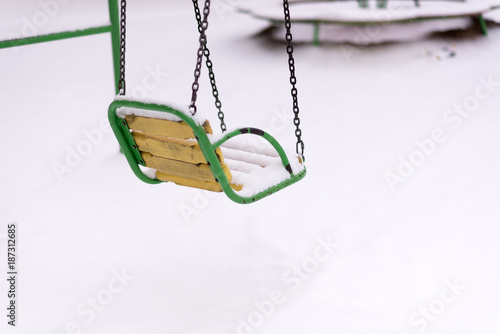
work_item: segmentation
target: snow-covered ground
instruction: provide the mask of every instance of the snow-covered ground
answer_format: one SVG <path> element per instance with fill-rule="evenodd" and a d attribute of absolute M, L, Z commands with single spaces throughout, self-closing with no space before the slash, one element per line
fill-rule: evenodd
<path fill-rule="evenodd" d="M 141 183 L 132 173 L 107 126 L 106 111 L 114 96 L 110 36 L 100 35 L 0 51 L 0 103 L 2 110 L 0 194 L 0 266 L 7 277 L 6 233 L 8 223 L 18 223 L 18 327 L 7 326 L 7 280 L 0 280 L 1 333 L 43 334 L 228 333 L 354 333 L 499 333 L 499 314 L 500 162 L 500 113 L 500 30 L 491 29 L 489 36 L 461 40 L 436 39 L 367 47 L 350 45 L 296 46 L 296 62 L 308 173 L 303 181 L 255 204 L 243 206 L 232 203 L 224 196 L 166 184 L 153 186 Z M 255 36 L 267 23 L 228 10 L 236 1 L 215 1 L 208 37 L 228 127 L 253 126 L 270 130 L 284 146 L 294 147 L 286 52 L 282 44 Z M 127 74 L 130 95 L 188 103 L 198 40 L 190 1 L 129 1 Z M 106 0 L 58 2 L 58 12 L 37 30 L 46 31 L 106 21 Z M 0 26 L 3 34 L 20 34 L 24 20 L 30 21 L 45 10 L 40 4 L 49 2 L 0 0 L 1 17 L 9 16 L 8 24 Z M 199 108 L 217 129 L 217 117 L 206 77 L 201 86 Z"/>

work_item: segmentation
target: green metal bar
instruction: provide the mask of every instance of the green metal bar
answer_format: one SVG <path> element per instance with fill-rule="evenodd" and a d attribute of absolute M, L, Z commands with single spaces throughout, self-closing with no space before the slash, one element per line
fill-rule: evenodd
<path fill-rule="evenodd" d="M 320 22 L 316 21 L 314 24 L 313 42 L 314 47 L 315 46 L 319 46 L 320 44 L 319 34 L 320 28 Z"/>
<path fill-rule="evenodd" d="M 127 160 L 135 175 L 142 181 L 149 184 L 156 184 L 163 183 L 163 181 L 152 179 L 145 175 L 143 171 L 140 169 L 139 165 L 143 165 L 142 158 L 138 159 L 137 154 L 135 145 L 135 142 L 125 121 L 116 115 L 116 111 L 121 105 L 120 101 L 115 101 L 109 106 L 108 119 L 112 129 L 119 143 L 121 151 L 123 152 Z"/>
<path fill-rule="evenodd" d="M 485 36 L 489 35 L 488 34 L 487 26 L 485 21 L 481 13 L 477 17 L 478 20 L 480 25 L 482 34 Z"/>
<path fill-rule="evenodd" d="M 127 134 L 130 134 L 130 128 L 129 128 L 127 123 L 125 120 L 121 119 L 122 120 L 116 120 L 118 125 L 123 133 L 128 135 L 124 136 L 124 137 L 128 146 L 129 147 L 130 147 L 136 162 L 139 165 L 145 166 L 145 162 L 144 162 L 141 154 L 133 136 Z"/>
<path fill-rule="evenodd" d="M 109 16 L 111 24 L 111 37 L 112 49 L 114 72 L 115 90 L 115 94 L 118 94 L 119 92 L 118 84 L 120 79 L 120 28 L 119 11 L 118 0 L 108 0 Z"/>
<path fill-rule="evenodd" d="M 230 199 L 237 203 L 244 204 L 255 202 L 276 192 L 302 179 L 306 174 L 305 168 L 299 173 L 294 175 L 291 170 L 288 159 L 281 146 L 273 137 L 261 130 L 250 128 L 244 128 L 234 131 L 227 135 L 222 139 L 212 144 L 204 130 L 202 125 L 198 124 L 194 119 L 185 114 L 166 105 L 151 104 L 135 101 L 121 99 L 113 101 L 108 110 L 108 117 L 112 128 L 123 152 L 130 166 L 137 177 L 144 182 L 151 184 L 156 184 L 164 182 L 162 181 L 150 178 L 140 169 L 139 165 L 144 165 L 128 127 L 124 125 L 124 120 L 118 117 L 116 113 L 119 108 L 124 107 L 163 112 L 173 114 L 189 125 L 192 129 L 202 151 L 216 180 Z M 247 133 L 260 135 L 271 143 L 278 152 L 284 165 L 283 167 L 290 172 L 290 178 L 251 197 L 243 197 L 238 195 L 231 187 L 230 183 L 225 174 L 216 153 L 216 149 L 219 145 L 236 136 Z"/>
<path fill-rule="evenodd" d="M 89 28 L 80 30 L 60 32 L 56 33 L 23 38 L 8 40 L 4 41 L 0 41 L 0 49 L 8 48 L 27 45 L 40 43 L 72 38 L 92 35 L 104 33 L 111 32 L 112 28 L 110 24 L 105 26 L 102 26 Z"/>

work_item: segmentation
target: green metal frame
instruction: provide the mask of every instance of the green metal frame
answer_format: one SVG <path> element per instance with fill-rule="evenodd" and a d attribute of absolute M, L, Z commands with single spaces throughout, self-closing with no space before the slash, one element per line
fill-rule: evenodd
<path fill-rule="evenodd" d="M 200 147 L 205 157 L 216 180 L 221 186 L 226 195 L 232 200 L 237 203 L 244 204 L 255 202 L 276 192 L 302 179 L 306 174 L 306 168 L 297 174 L 293 174 L 286 154 L 280 144 L 270 135 L 262 130 L 251 128 L 242 128 L 226 134 L 223 138 L 214 143 L 211 142 L 201 125 L 197 123 L 194 119 L 183 113 L 166 105 L 152 104 L 128 100 L 115 100 L 110 106 L 108 110 L 108 118 L 114 133 L 127 160 L 132 170 L 139 179 L 149 184 L 156 184 L 165 182 L 146 176 L 140 166 L 144 166 L 144 162 L 127 124 L 123 119 L 117 116 L 117 110 L 122 107 L 126 107 L 147 110 L 169 113 L 176 116 L 189 125 L 192 129 L 198 141 Z M 290 173 L 290 178 L 251 197 L 243 197 L 239 195 L 231 188 L 230 183 L 225 174 L 215 152 L 218 147 L 230 139 L 243 134 L 248 134 L 259 135 L 268 141 L 278 153 L 284 168 Z"/>
<path fill-rule="evenodd" d="M 0 41 L 0 49 L 3 49 L 27 45 L 54 41 L 92 35 L 106 33 L 111 33 L 114 70 L 115 91 L 118 95 L 118 87 L 120 63 L 120 45 L 118 0 L 108 0 L 108 5 L 110 24 L 107 25 L 72 31 L 68 31 L 48 34 L 30 37 Z"/>
<path fill-rule="evenodd" d="M 319 46 L 320 44 L 320 40 L 319 36 L 320 32 L 320 27 L 321 23 L 319 22 L 315 22 L 314 24 L 313 41 L 313 45 L 315 46 Z"/>
<path fill-rule="evenodd" d="M 488 34 L 488 31 L 486 22 L 482 14 L 479 14 L 477 17 L 477 19 L 479 22 L 481 29 L 482 34 L 485 36 L 489 35 Z"/>

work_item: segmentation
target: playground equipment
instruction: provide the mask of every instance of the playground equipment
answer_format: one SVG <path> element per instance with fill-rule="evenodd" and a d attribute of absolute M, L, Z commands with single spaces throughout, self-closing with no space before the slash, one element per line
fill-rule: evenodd
<path fill-rule="evenodd" d="M 325 25 L 360 26 L 380 26 L 392 24 L 411 24 L 433 20 L 444 20 L 466 18 L 476 19 L 483 35 L 487 35 L 487 26 L 482 14 L 500 7 L 500 5 L 489 2 L 457 1 L 414 1 L 416 2 L 402 0 L 396 1 L 381 0 L 329 1 L 313 0 L 315 1 L 297 1 L 290 4 L 294 11 L 293 24 L 300 24 L 313 25 L 313 44 L 318 45 L 320 40 L 319 36 L 321 27 Z M 279 2 L 267 1 L 260 2 L 251 2 L 240 5 L 240 10 L 256 18 L 268 21 L 279 28 L 284 22 L 280 14 Z"/>
<path fill-rule="evenodd" d="M 208 19 L 210 11 L 210 0 L 205 0 L 203 11 L 199 9 L 198 0 L 192 0 L 199 31 L 199 46 L 192 90 L 191 103 L 189 107 L 176 107 L 159 103 L 152 103 L 133 100 L 126 97 L 125 72 L 126 16 L 126 0 L 122 0 L 120 14 L 120 75 L 118 83 L 119 94 L 109 107 L 108 116 L 113 130 L 131 168 L 139 179 L 150 184 L 172 182 L 180 185 L 218 192 L 224 191 L 231 200 L 243 204 L 257 201 L 302 179 L 307 172 L 303 163 L 304 144 L 301 138 L 298 98 L 293 52 L 290 14 L 288 0 L 283 1 L 284 20 L 285 24 L 292 99 L 293 103 L 295 134 L 297 139 L 295 156 L 290 159 L 281 146 L 271 135 L 259 129 L 251 128 L 240 128 L 227 133 L 225 122 L 207 42 Z M 208 121 L 197 114 L 197 96 L 203 58 L 205 58 L 222 132 L 220 136 L 215 136 Z M 245 144 L 236 144 L 232 139 L 242 135 L 255 135 L 267 141 L 273 147 L 259 147 L 254 152 Z"/>
<path fill-rule="evenodd" d="M 118 9 L 118 0 L 108 0 L 109 21 L 108 24 L 100 26 L 68 31 L 47 34 L 20 38 L 5 40 L 0 41 L 0 49 L 3 49 L 27 45 L 66 39 L 79 37 L 106 33 L 110 33 L 113 56 L 115 87 L 116 93 L 118 93 L 118 88 L 120 61 L 119 57 L 120 49 L 119 22 Z"/>

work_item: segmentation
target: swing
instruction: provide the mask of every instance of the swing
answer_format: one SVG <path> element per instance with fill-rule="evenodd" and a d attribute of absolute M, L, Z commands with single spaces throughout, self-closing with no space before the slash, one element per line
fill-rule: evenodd
<path fill-rule="evenodd" d="M 184 107 L 134 100 L 125 97 L 125 48 L 126 0 L 121 0 L 121 34 L 119 94 L 111 104 L 108 111 L 109 120 L 114 133 L 131 168 L 139 179 L 151 185 L 169 181 L 179 185 L 217 192 L 224 192 L 233 201 L 243 204 L 257 201 L 302 179 L 307 172 L 303 163 L 304 144 L 301 138 L 301 134 L 293 52 L 290 18 L 288 0 L 284 0 L 285 18 L 287 33 L 289 64 L 291 77 L 295 132 L 297 138 L 296 155 L 290 160 L 281 145 L 269 134 L 257 128 L 241 128 L 227 133 L 217 89 L 206 34 L 210 9 L 210 0 L 205 0 L 202 17 L 197 0 L 193 0 L 200 38 L 190 107 Z M 198 115 L 196 103 L 203 57 L 205 57 L 222 131 L 222 135 L 214 135 L 210 123 Z M 236 137 L 247 134 L 257 136 L 271 145 L 261 145 L 256 149 L 238 141 Z"/>

